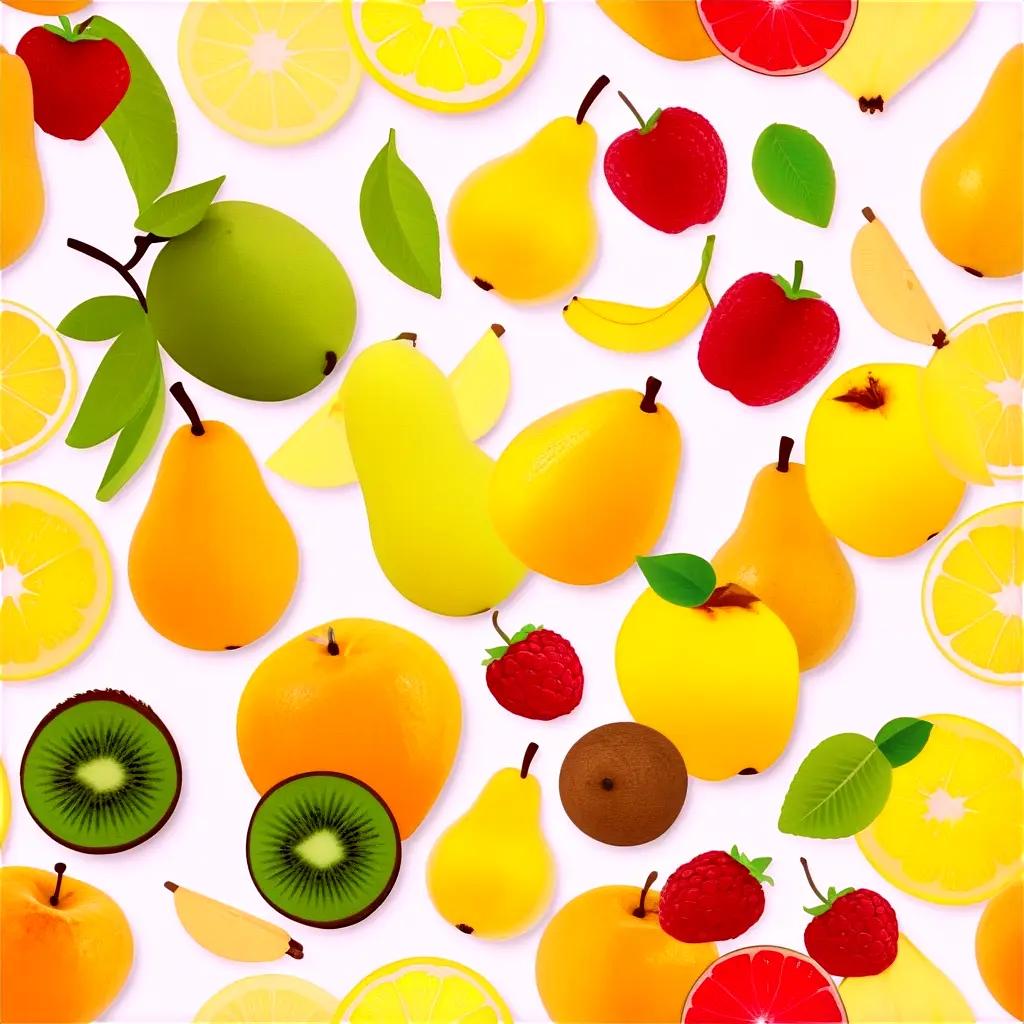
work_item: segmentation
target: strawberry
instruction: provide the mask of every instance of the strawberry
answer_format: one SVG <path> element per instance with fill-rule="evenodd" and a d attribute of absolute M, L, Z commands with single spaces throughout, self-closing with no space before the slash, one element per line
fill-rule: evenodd
<path fill-rule="evenodd" d="M 488 650 L 486 679 L 488 688 L 500 705 L 514 714 L 534 720 L 550 720 L 569 713 L 580 704 L 584 682 L 582 666 L 572 646 L 560 634 L 528 624 L 509 638 L 499 627 L 497 610 L 492 618 L 495 629 L 506 644 Z"/>
<path fill-rule="evenodd" d="M 32 81 L 35 121 L 43 131 L 58 138 L 80 140 L 88 139 L 114 111 L 126 93 L 131 81 L 130 67 L 121 49 L 112 41 L 90 35 L 87 21 L 74 30 L 66 17 L 60 17 L 61 26 L 49 25 L 39 26 L 28 31 L 17 45 L 17 53 L 26 64 Z"/>
<path fill-rule="evenodd" d="M 894 962 L 897 956 L 899 927 L 896 915 L 890 903 L 879 894 L 871 890 L 847 888 L 838 892 L 831 886 L 825 896 L 818 890 L 811 876 L 806 859 L 800 859 L 811 888 L 821 902 L 817 907 L 805 908 L 812 918 L 805 930 L 804 941 L 807 952 L 826 972 L 839 977 L 860 977 L 880 974 Z"/>
<path fill-rule="evenodd" d="M 802 289 L 803 263 L 797 260 L 792 284 L 781 277 L 758 272 L 741 278 L 728 289 L 711 312 L 700 341 L 697 361 L 708 382 L 729 392 L 746 405 L 763 406 L 780 401 L 798 392 L 824 368 L 837 348 L 840 324 L 834 310 L 815 292 Z"/>
<path fill-rule="evenodd" d="M 763 914 L 765 903 L 763 883 L 774 884 L 772 879 L 764 873 L 771 862 L 769 857 L 749 859 L 733 846 L 731 852 L 713 851 L 704 853 L 678 868 L 669 878 L 661 892 L 659 906 L 659 923 L 666 933 L 680 941 L 694 943 L 732 939 L 747 931 Z"/>

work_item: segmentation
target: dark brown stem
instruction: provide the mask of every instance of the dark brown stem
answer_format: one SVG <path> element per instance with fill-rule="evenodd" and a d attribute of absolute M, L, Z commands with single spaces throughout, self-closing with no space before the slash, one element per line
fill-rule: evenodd
<path fill-rule="evenodd" d="M 790 459 L 795 442 L 793 438 L 786 436 L 781 436 L 778 454 L 777 471 L 781 473 L 787 473 L 789 469 L 789 465 Z"/>
<path fill-rule="evenodd" d="M 132 257 L 123 265 L 125 271 L 130 271 L 138 264 L 150 247 L 154 244 L 168 241 L 169 239 L 154 234 L 150 232 L 149 234 L 136 236 L 134 240 L 136 248 Z"/>
<path fill-rule="evenodd" d="M 409 341 L 414 349 L 416 347 L 418 335 L 414 332 L 403 332 L 396 336 L 396 340 Z"/>
<path fill-rule="evenodd" d="M 205 435 L 205 429 L 194 404 L 186 393 L 182 382 L 177 382 L 169 388 L 170 393 L 182 408 L 191 423 L 191 433 L 196 437 Z"/>
<path fill-rule="evenodd" d="M 656 399 L 658 393 L 662 385 L 660 380 L 652 376 L 647 379 L 645 391 L 643 399 L 640 405 L 640 409 L 646 413 L 656 413 L 658 409 Z"/>
<path fill-rule="evenodd" d="M 511 645 L 512 641 L 508 635 L 501 629 L 498 623 L 498 617 L 499 613 L 496 609 L 492 616 L 492 623 L 495 630 L 501 638 L 507 645 Z"/>
<path fill-rule="evenodd" d="M 754 594 L 737 584 L 730 583 L 715 588 L 708 600 L 700 607 L 706 610 L 727 607 L 748 608 L 759 600 Z"/>
<path fill-rule="evenodd" d="M 531 742 L 526 749 L 522 763 L 520 777 L 524 779 L 528 776 L 531 764 L 539 748 L 537 742 Z"/>
<path fill-rule="evenodd" d="M 171 892 L 176 892 L 179 887 L 176 883 L 169 881 L 164 882 L 164 887 Z"/>
<path fill-rule="evenodd" d="M 304 950 L 302 944 L 290 938 L 289 939 L 289 945 L 286 951 L 286 955 L 298 960 L 303 958 L 304 954 Z"/>
<path fill-rule="evenodd" d="M 641 890 L 638 907 L 632 911 L 633 916 L 643 919 L 648 912 L 645 905 L 647 897 L 652 886 L 657 878 L 657 871 L 652 871 L 648 876 Z"/>
<path fill-rule="evenodd" d="M 338 355 L 332 350 L 328 350 L 325 354 L 324 368 L 322 372 L 325 377 L 330 375 L 337 365 L 338 361 Z"/>
<path fill-rule="evenodd" d="M 601 784 L 602 790 L 610 792 L 614 787 L 614 781 L 610 778 L 606 777 L 602 779 Z"/>
<path fill-rule="evenodd" d="M 862 209 L 862 214 L 869 223 L 874 221 L 876 217 L 873 211 L 870 207 L 866 207 Z"/>
<path fill-rule="evenodd" d="M 55 888 L 48 901 L 53 908 L 58 906 L 64 874 L 66 870 L 66 864 L 59 862 L 54 865 L 54 870 L 57 876 Z"/>
<path fill-rule="evenodd" d="M 836 396 L 833 400 L 850 404 L 856 404 L 868 409 L 877 409 L 883 407 L 885 400 L 885 393 L 878 380 L 874 376 L 869 374 L 866 387 L 854 387 L 842 395 Z"/>
<path fill-rule="evenodd" d="M 96 247 L 72 238 L 68 238 L 67 243 L 68 247 L 89 256 L 114 269 L 131 288 L 143 310 L 148 313 L 148 307 L 145 295 L 128 268 L 106 253 Z"/>
<path fill-rule="evenodd" d="M 506 329 L 502 325 L 498 324 L 492 324 L 490 329 L 498 338 L 502 337 L 506 333 Z"/>
<path fill-rule="evenodd" d="M 932 335 L 932 341 L 933 347 L 940 349 L 949 344 L 947 335 L 944 330 L 940 329 Z"/>
<path fill-rule="evenodd" d="M 637 120 L 642 128 L 646 128 L 646 122 L 635 106 L 622 91 L 618 91 L 618 95 Z"/>
<path fill-rule="evenodd" d="M 802 866 L 809 885 L 822 904 L 828 903 L 827 898 L 818 890 L 810 873 L 808 863 L 805 857 L 800 857 L 800 862 Z"/>
<path fill-rule="evenodd" d="M 340 647 L 336 639 L 336 635 L 333 627 L 328 627 L 327 635 L 328 639 L 327 646 L 327 653 L 332 656 L 338 656 L 340 653 Z"/>
<path fill-rule="evenodd" d="M 582 124 L 591 106 L 598 96 L 609 83 L 610 80 L 607 75 L 601 75 L 593 84 L 584 98 L 577 112 L 576 119 L 576 124 Z"/>
<path fill-rule="evenodd" d="M 980 271 L 971 267 L 964 266 L 963 269 L 969 274 L 975 277 L 981 278 L 985 275 Z"/>
<path fill-rule="evenodd" d="M 456 925 L 457 930 L 465 934 L 469 935 L 473 934 L 475 929 L 471 926 L 463 923 L 459 923 L 461 924 Z"/>

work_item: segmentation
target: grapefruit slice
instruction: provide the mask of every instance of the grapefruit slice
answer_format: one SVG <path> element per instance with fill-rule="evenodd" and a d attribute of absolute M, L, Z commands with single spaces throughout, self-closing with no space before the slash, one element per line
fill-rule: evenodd
<path fill-rule="evenodd" d="M 791 76 L 809 72 L 827 63 L 844 45 L 852 29 L 857 12 L 858 0 L 698 0 L 698 11 L 708 35 L 723 55 L 748 70 L 771 76 Z"/>
<path fill-rule="evenodd" d="M 816 962 L 805 955 L 786 948 L 767 946 L 752 946 L 730 952 L 720 957 L 700 976 L 691 989 L 683 1008 L 681 1024 L 845 1024 L 848 1019 L 835 983 Z"/>

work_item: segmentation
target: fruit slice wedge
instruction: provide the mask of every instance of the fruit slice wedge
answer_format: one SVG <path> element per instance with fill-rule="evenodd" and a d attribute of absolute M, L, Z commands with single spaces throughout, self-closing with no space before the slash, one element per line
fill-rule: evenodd
<path fill-rule="evenodd" d="M 414 958 L 400 961 L 382 967 L 365 978 L 343 999 L 334 1016 L 334 1023 L 370 1024 L 374 1022 L 432 1024 L 513 1024 L 511 1012 L 500 995 L 484 977 L 456 962 L 437 958 Z"/>
<path fill-rule="evenodd" d="M 416 106 L 447 113 L 466 112 L 490 106 L 514 91 L 531 70 L 537 58 L 544 33 L 544 0 L 344 0 L 344 7 L 358 56 L 371 76 L 391 92 Z"/>
<path fill-rule="evenodd" d="M 959 716 L 942 714 L 926 716 L 933 726 L 924 750 L 912 761 L 893 773 L 893 787 L 885 808 L 872 824 L 857 836 L 858 845 L 872 866 L 890 883 L 915 897 L 939 904 L 969 904 L 986 900 L 1018 874 L 1024 850 L 1024 763 L 1020 750 L 1001 734 L 979 722 Z"/>
<path fill-rule="evenodd" d="M 74 365 L 66 345 L 56 330 L 30 309 L 4 299 L 0 304 L 0 465 L 10 463 L 36 450 L 52 438 L 69 413 L 76 393 L 76 375 Z"/>
<path fill-rule="evenodd" d="M 11 806 L 9 785 L 5 768 L 1 759 L 0 761 L 0 846 L 1 848 L 6 837 L 10 821 L 10 816 Z"/>
<path fill-rule="evenodd" d="M 337 999 L 327 991 L 305 980 L 287 975 L 268 974 L 248 977 L 231 983 L 211 997 L 198 1012 L 194 1020 L 198 1024 L 296 1024 L 328 1024 L 337 1006 Z"/>
<path fill-rule="evenodd" d="M 681 1024 L 843 1024 L 848 1020 L 834 981 L 814 960 L 793 950 L 770 946 L 751 946 L 727 953 L 711 964 L 692 987 L 683 1008 Z"/>
<path fill-rule="evenodd" d="M 273 3 L 262 0 L 194 0 L 187 7 L 179 32 L 179 62 L 185 84 L 194 101 L 211 121 L 238 138 L 270 146 L 292 145 L 319 136 L 335 125 L 353 103 L 363 73 L 352 49 L 339 3 L 307 0 Z"/>
<path fill-rule="evenodd" d="M 850 34 L 857 14 L 858 0 L 698 0 L 698 11 L 708 35 L 723 55 L 748 70 L 771 76 L 790 76 L 806 73 L 824 65 L 842 48 Z"/>
<path fill-rule="evenodd" d="M 66 497 L 44 486 L 20 482 L 0 482 L 0 579 L 2 583 L 2 603 L 0 607 L 0 679 L 7 681 L 31 679 L 57 671 L 81 655 L 94 639 L 109 612 L 112 590 L 112 575 L 109 555 L 102 537 L 88 516 Z"/>
<path fill-rule="evenodd" d="M 961 670 L 986 682 L 1005 685 L 1024 685 L 1024 616 L 1021 597 L 1024 592 L 1024 501 L 988 508 L 959 524 L 934 552 L 925 576 L 922 592 L 923 613 L 930 636 L 944 656 Z"/>

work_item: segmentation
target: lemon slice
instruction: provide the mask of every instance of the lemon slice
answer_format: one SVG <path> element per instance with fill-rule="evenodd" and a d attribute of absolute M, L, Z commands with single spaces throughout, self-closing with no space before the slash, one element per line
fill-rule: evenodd
<path fill-rule="evenodd" d="M 339 2 L 294 0 L 196 0 L 187 7 L 179 33 L 179 61 L 185 83 L 196 104 L 213 123 L 242 139 L 271 146 L 289 145 L 309 140 L 329 130 L 350 109 L 363 73 L 352 49 Z"/>
<path fill-rule="evenodd" d="M 983 510 L 958 525 L 944 540 L 932 556 L 925 576 L 922 593 L 924 619 L 933 641 L 947 659 L 964 672 L 991 684 L 1016 685 L 1024 684 L 1024 619 L 1022 615 L 1022 594 L 1024 590 L 1024 503 L 1015 502 Z"/>
<path fill-rule="evenodd" d="M 934 725 L 923 751 L 913 760 L 893 772 L 892 788 L 887 804 L 875 821 L 857 836 L 858 845 L 873 867 L 892 884 L 915 897 L 941 904 L 968 904 L 986 900 L 1018 874 L 1024 850 L 1024 763 L 1020 750 L 1001 734 L 977 721 L 953 715 L 931 715 L 926 718 Z"/>
<path fill-rule="evenodd" d="M 21 305 L 4 300 L 0 304 L 0 465 L 12 462 L 39 448 L 53 436 L 65 419 L 73 403 L 76 390 L 76 374 L 67 346 L 54 329 L 35 313 Z"/>
<path fill-rule="evenodd" d="M 211 997 L 199 1011 L 193 1021 L 205 1024 L 325 1024 L 330 1021 L 338 1003 L 337 998 L 318 986 L 297 977 L 271 974 L 247 977 L 231 983 Z"/>
<path fill-rule="evenodd" d="M 384 87 L 414 105 L 446 113 L 468 112 L 492 105 L 515 90 L 534 66 L 544 34 L 543 0 L 343 0 L 357 54 L 368 72 Z"/>
<path fill-rule="evenodd" d="M 1019 479 L 1024 465 L 1024 418 L 1021 411 L 1024 392 L 1024 304 L 1018 301 L 990 307 L 969 316 L 950 331 L 948 344 L 936 352 L 923 374 L 924 404 L 930 434 L 949 470 L 969 482 L 990 483 L 992 478 Z"/>
<path fill-rule="evenodd" d="M 514 1024 L 511 1012 L 493 986 L 479 974 L 453 961 L 435 958 L 414 958 L 396 962 L 381 968 L 367 976 L 345 997 L 334 1016 L 334 1024 L 349 1022 L 353 1024 L 455 1024 Z"/>
<path fill-rule="evenodd" d="M 0 680 L 25 680 L 49 674 L 73 661 L 90 645 L 105 620 L 111 602 L 112 576 L 108 551 L 101 535 L 86 514 L 66 497 L 46 487 L 22 482 L 0 482 L 0 578 L 3 587 L 0 608 Z"/>

